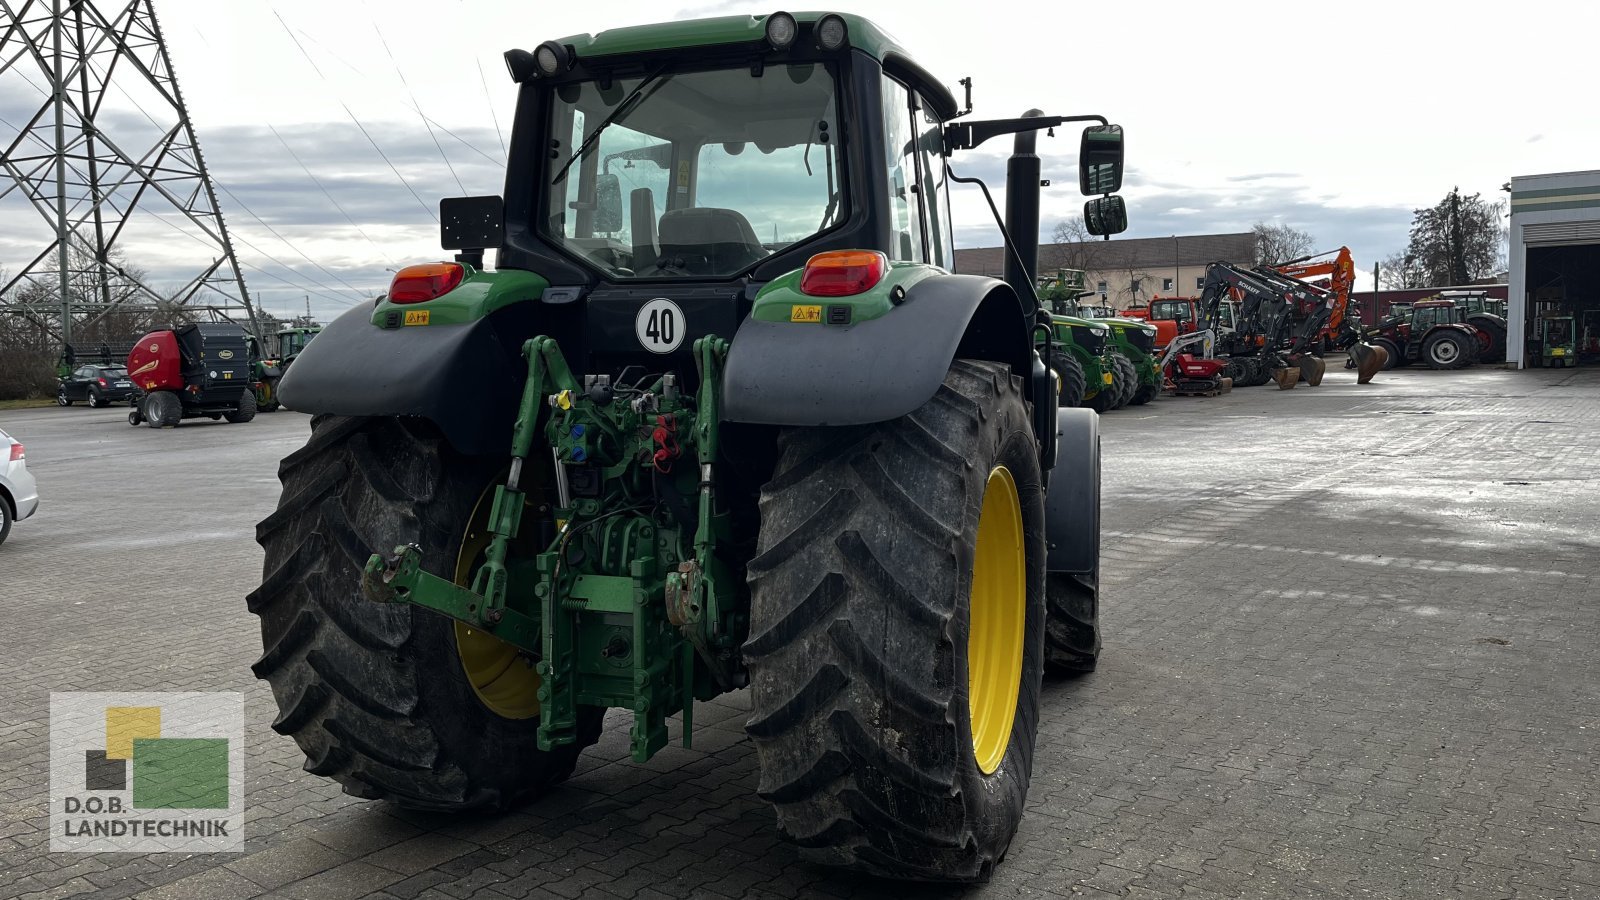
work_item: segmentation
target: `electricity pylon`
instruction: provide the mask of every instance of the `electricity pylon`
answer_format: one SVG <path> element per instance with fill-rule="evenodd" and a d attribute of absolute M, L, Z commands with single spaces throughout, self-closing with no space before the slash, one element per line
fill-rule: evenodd
<path fill-rule="evenodd" d="M 27 118 L 11 123 L 1 117 L 0 200 L 19 192 L 45 222 L 37 255 L 0 260 L 10 277 L 0 278 L 0 316 L 21 316 L 70 346 L 73 334 L 117 311 L 152 310 L 191 317 L 235 320 L 257 333 L 256 317 L 151 0 L 0 0 L 0 94 L 9 116 L 20 100 Z M 169 262 L 175 253 L 187 260 L 163 293 L 140 276 L 137 254 L 157 244 Z"/>

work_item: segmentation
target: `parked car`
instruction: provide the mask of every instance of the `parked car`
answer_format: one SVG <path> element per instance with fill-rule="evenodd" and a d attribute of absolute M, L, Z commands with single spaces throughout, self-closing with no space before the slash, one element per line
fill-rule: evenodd
<path fill-rule="evenodd" d="M 57 404 L 63 406 L 69 406 L 76 401 L 85 401 L 92 407 L 100 407 L 127 400 L 136 391 L 125 365 L 80 365 L 61 381 L 58 389 Z"/>
<path fill-rule="evenodd" d="M 12 522 L 30 517 L 38 507 L 38 494 L 35 480 L 27 468 L 24 446 L 5 432 L 0 430 L 0 544 L 4 543 L 11 528 Z"/>

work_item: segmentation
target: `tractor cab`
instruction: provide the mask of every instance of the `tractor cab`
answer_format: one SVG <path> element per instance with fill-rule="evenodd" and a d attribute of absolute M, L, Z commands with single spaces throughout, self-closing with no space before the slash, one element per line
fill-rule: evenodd
<path fill-rule="evenodd" d="M 305 348 L 321 329 L 317 327 L 297 327 L 277 331 L 278 356 L 280 360 L 292 359 L 302 352 Z"/>
<path fill-rule="evenodd" d="M 537 273 L 540 284 L 521 285 L 571 332 L 557 336 L 579 370 L 598 373 L 682 370 L 688 387 L 697 382 L 692 343 L 709 335 L 732 336 L 746 318 L 844 327 L 883 315 L 898 296 L 935 269 L 954 271 L 954 248 L 949 191 L 951 155 L 996 136 L 1015 135 L 1035 170 L 1035 135 L 1067 121 L 1104 122 L 1096 116 L 967 121 L 953 94 L 870 21 L 855 16 L 779 13 L 704 20 L 681 43 L 643 50 L 640 42 L 655 26 L 570 36 L 505 54 L 510 75 L 520 86 L 516 134 L 503 197 L 462 198 L 441 203 L 444 246 L 462 252 L 455 262 L 403 268 L 374 318 L 382 328 L 438 322 L 430 305 L 463 287 L 484 286 L 483 253 L 493 248 L 501 271 Z M 1092 231 L 1109 235 L 1127 227 L 1121 198 L 1121 128 L 1093 123 L 1080 144 L 1082 190 Z M 1007 191 L 1007 213 L 1038 217 L 1037 175 L 1030 190 Z M 1033 276 L 1008 270 L 1006 280 L 1027 306 L 1034 304 Z M 1037 242 L 1028 240 L 1019 257 L 1035 269 Z"/>
<path fill-rule="evenodd" d="M 1422 301 L 1412 305 L 1410 309 L 1410 325 L 1414 333 L 1423 332 L 1437 325 L 1464 323 L 1464 313 L 1451 301 Z"/>

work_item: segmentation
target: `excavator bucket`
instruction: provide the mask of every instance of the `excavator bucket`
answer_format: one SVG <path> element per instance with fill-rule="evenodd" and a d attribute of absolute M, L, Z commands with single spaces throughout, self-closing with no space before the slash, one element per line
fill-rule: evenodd
<path fill-rule="evenodd" d="M 1272 376 L 1280 390 L 1289 390 L 1294 388 L 1300 379 L 1301 370 L 1297 367 L 1288 367 L 1273 369 Z"/>
<path fill-rule="evenodd" d="M 1323 379 L 1326 369 L 1326 362 L 1318 357 L 1308 354 L 1303 354 L 1298 361 L 1302 379 L 1310 386 L 1314 387 L 1319 386 Z"/>
<path fill-rule="evenodd" d="M 1374 376 L 1385 367 L 1388 361 L 1388 352 L 1382 347 L 1359 342 L 1352 345 L 1349 350 L 1349 354 L 1355 363 L 1358 374 L 1358 384 L 1368 384 Z"/>

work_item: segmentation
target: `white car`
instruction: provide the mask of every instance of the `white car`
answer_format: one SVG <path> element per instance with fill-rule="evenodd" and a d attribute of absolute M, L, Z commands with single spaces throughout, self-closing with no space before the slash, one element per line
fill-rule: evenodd
<path fill-rule="evenodd" d="M 29 518 L 37 509 L 39 501 L 35 479 L 27 469 L 24 445 L 0 429 L 0 543 L 5 542 L 14 521 Z"/>

